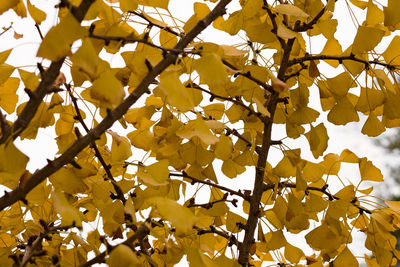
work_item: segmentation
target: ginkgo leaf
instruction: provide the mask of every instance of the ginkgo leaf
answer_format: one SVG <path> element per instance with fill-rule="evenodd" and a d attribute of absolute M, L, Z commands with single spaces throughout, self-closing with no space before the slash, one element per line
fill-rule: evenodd
<path fill-rule="evenodd" d="M 336 54 L 342 54 L 342 47 L 338 41 L 334 38 L 330 38 L 326 43 L 322 51 L 321 50 L 321 54 L 325 54 L 329 55 Z M 335 67 L 335 68 L 339 66 L 339 62 L 336 60 L 323 60 L 327 63 L 333 67 Z"/>
<path fill-rule="evenodd" d="M 241 231 L 242 230 L 239 226 L 240 224 L 244 225 L 246 224 L 246 220 L 241 216 L 235 213 L 228 211 L 226 220 L 226 224 L 227 230 L 233 233 L 236 233 Z"/>
<path fill-rule="evenodd" d="M 59 190 L 56 190 L 51 193 L 54 209 L 60 214 L 62 218 L 62 222 L 61 225 L 66 226 L 76 225 L 77 226 L 81 226 L 81 218 L 78 210 L 72 206 L 68 200 L 63 192 Z"/>
<path fill-rule="evenodd" d="M 273 30 L 272 26 L 265 22 L 263 23 L 258 22 L 258 23 L 252 22 L 254 23 L 247 23 L 243 28 L 246 32 L 248 38 L 253 42 L 257 42 L 265 44 L 273 43 L 273 42 L 277 41 L 277 36 L 271 31 Z M 264 32 L 261 35 L 260 32 Z"/>
<path fill-rule="evenodd" d="M 309 17 L 309 15 L 303 11 L 303 10 L 298 7 L 294 5 L 288 4 L 281 4 L 275 7 L 274 8 L 275 11 L 281 14 L 283 14 L 291 16 L 305 18 Z"/>
<path fill-rule="evenodd" d="M 123 12 L 133 11 L 137 9 L 138 7 L 138 5 L 137 0 L 119 0 L 120 3 L 120 7 Z"/>
<path fill-rule="evenodd" d="M 267 247 L 269 250 L 273 250 L 278 249 L 286 245 L 286 239 L 281 230 L 277 230 L 279 231 L 268 232 L 265 236 Z"/>
<path fill-rule="evenodd" d="M 373 1 L 368 1 L 368 6 L 366 20 L 368 26 L 376 26 L 374 25 L 381 24 L 384 20 L 384 14 L 382 10 L 378 6 L 373 3 Z"/>
<path fill-rule="evenodd" d="M 220 159 L 225 160 L 229 159 L 232 155 L 232 152 L 233 146 L 231 138 L 228 137 L 224 135 L 220 135 L 219 140 L 216 144 L 215 147 L 214 154 L 215 152 L 215 157 Z"/>
<path fill-rule="evenodd" d="M 221 169 L 224 174 L 228 177 L 230 178 L 234 178 L 238 175 L 244 172 L 246 169 L 245 167 L 238 164 L 232 160 L 230 159 L 228 159 L 223 162 Z"/>
<path fill-rule="evenodd" d="M 161 89 L 167 95 L 167 99 L 168 103 L 177 108 L 182 112 L 188 111 L 194 107 L 194 102 L 192 96 L 188 93 L 189 88 L 187 88 L 183 85 L 179 79 L 178 74 L 174 72 L 169 73 L 164 74 L 166 75 L 161 75 L 160 79 L 160 83 L 159 85 Z"/>
<path fill-rule="evenodd" d="M 145 184 L 148 185 L 157 186 L 164 185 L 168 184 L 169 176 L 168 164 L 168 160 L 164 159 L 157 162 L 148 166 L 144 167 L 139 166 L 137 176 L 138 174 L 138 178 Z"/>
<path fill-rule="evenodd" d="M 343 72 L 335 77 L 327 79 L 326 82 L 328 89 L 334 96 L 337 100 L 347 95 L 349 89 L 355 87 L 356 85 L 355 81 L 353 79 L 348 72 Z"/>
<path fill-rule="evenodd" d="M 103 103 L 114 105 L 119 104 L 123 99 L 125 95 L 123 88 L 123 86 L 119 80 L 113 75 L 111 71 L 106 71 L 108 72 L 103 73 L 100 77 L 93 82 L 93 86 L 90 89 L 90 96 L 94 99 L 96 99 Z"/>
<path fill-rule="evenodd" d="M 307 161 L 307 162 L 303 169 L 303 178 L 308 182 L 316 182 L 321 179 L 324 173 L 325 169 L 325 167 L 319 164 Z"/>
<path fill-rule="evenodd" d="M 222 95 L 226 95 L 224 88 L 227 81 L 227 72 L 219 56 L 214 53 L 210 53 L 203 56 L 199 59 L 194 62 L 193 65 L 194 69 L 198 72 L 201 78 L 204 82 L 210 86 L 210 90 L 215 93 Z"/>
<path fill-rule="evenodd" d="M 359 160 L 358 156 L 348 149 L 344 149 L 340 155 L 340 160 L 341 162 L 354 163 L 358 163 L 360 162 L 360 158 Z"/>
<path fill-rule="evenodd" d="M 317 158 L 320 156 L 322 156 L 328 145 L 328 141 L 329 139 L 326 128 L 323 124 L 324 123 L 321 123 L 315 127 L 311 127 L 310 131 L 307 133 L 305 135 L 308 140 L 310 146 L 311 152 L 312 152 L 314 157 Z"/>
<path fill-rule="evenodd" d="M 341 241 L 339 237 L 335 232 L 335 231 L 330 229 L 330 227 L 326 224 L 322 224 L 322 225 L 316 228 L 310 232 L 305 236 L 307 242 L 312 248 L 320 250 L 327 249 L 325 250 L 331 251 L 335 250 L 339 248 L 341 244 Z"/>
<path fill-rule="evenodd" d="M 350 0 L 351 3 L 356 6 L 362 9 L 365 9 L 368 5 L 368 1 L 360 0 Z"/>
<path fill-rule="evenodd" d="M 387 7 L 385 7 L 383 8 L 384 16 L 384 25 L 393 29 L 393 28 L 398 29 L 398 27 L 396 27 L 400 22 L 400 15 L 398 11 L 400 7 L 400 2 L 396 0 L 388 0 L 388 2 Z"/>
<path fill-rule="evenodd" d="M 84 192 L 88 189 L 86 185 L 83 181 L 81 177 L 78 177 L 76 173 L 74 172 L 72 168 L 63 167 L 49 177 L 50 182 L 54 185 L 54 187 L 67 193 L 72 194 Z"/>
<path fill-rule="evenodd" d="M 141 263 L 136 254 L 131 248 L 123 244 L 120 244 L 113 249 L 109 255 L 109 257 L 107 260 L 107 264 L 111 267 L 132 266 L 137 266 L 141 265 Z"/>
<path fill-rule="evenodd" d="M 4 109 L 6 112 L 10 114 L 14 112 L 15 110 L 16 105 L 18 101 L 18 96 L 16 93 L 19 86 L 20 79 L 14 77 L 10 77 L 4 84 L 0 85 L 0 107 Z"/>
<path fill-rule="evenodd" d="M 337 154 L 331 153 L 330 153 L 325 156 L 324 155 L 324 160 L 321 164 L 325 166 L 325 173 L 329 175 L 337 175 L 340 169 L 340 158 Z"/>
<path fill-rule="evenodd" d="M 296 176 L 296 170 L 295 165 L 294 167 L 291 161 L 290 161 L 288 157 L 284 157 L 276 166 L 273 170 L 273 174 L 277 175 L 280 177 L 292 177 Z"/>
<path fill-rule="evenodd" d="M 210 129 L 205 122 L 200 116 L 197 116 L 197 120 L 191 121 L 186 125 L 185 125 L 178 130 L 176 134 L 182 138 L 186 138 L 189 139 L 195 136 L 199 137 L 201 141 L 208 145 L 215 144 L 219 140 L 210 130 Z"/>
<path fill-rule="evenodd" d="M 81 47 L 71 56 L 71 61 L 73 62 L 73 66 L 79 68 L 79 70 L 89 75 L 92 79 L 96 78 L 96 74 L 99 64 L 99 59 L 96 52 L 92 42 L 90 39 L 84 39 L 84 40 Z"/>
<path fill-rule="evenodd" d="M 387 63 L 394 65 L 400 65 L 400 52 L 398 48 L 400 45 L 400 36 L 395 36 L 391 41 L 389 45 L 386 49 L 384 53 L 382 53 L 382 55 Z"/>
<path fill-rule="evenodd" d="M 342 252 L 339 253 L 339 254 L 333 262 L 333 266 L 335 267 L 344 266 L 359 266 L 359 264 L 356 258 L 347 247 L 345 247 Z"/>
<path fill-rule="evenodd" d="M 297 32 L 295 32 L 289 29 L 282 23 L 281 22 L 278 26 L 277 35 L 282 38 L 291 39 L 296 38 L 297 34 Z"/>
<path fill-rule="evenodd" d="M 187 254 L 187 259 L 191 267 L 217 267 L 220 266 L 216 264 L 211 258 L 204 254 L 199 250 L 195 248 L 190 248 Z"/>
<path fill-rule="evenodd" d="M 359 111 L 365 113 L 375 110 L 375 109 L 383 104 L 384 104 L 385 98 L 383 91 L 371 88 L 369 88 L 361 87 L 360 96 L 357 103 L 355 107 L 357 111 Z"/>
<path fill-rule="evenodd" d="M 131 146 L 131 145 L 128 139 L 124 137 L 120 136 L 114 132 L 112 132 L 113 139 L 111 149 L 111 161 L 114 163 L 120 163 L 120 164 L 130 157 L 132 155 Z"/>
<path fill-rule="evenodd" d="M 3 64 L 7 59 L 12 51 L 12 49 L 10 49 L 0 52 L 0 64 Z"/>
<path fill-rule="evenodd" d="M 0 180 L 2 184 L 11 188 L 15 188 L 18 184 L 19 178 L 25 171 L 29 158 L 16 147 L 13 142 L 11 142 L 4 144 L 0 145 Z"/>
<path fill-rule="evenodd" d="M 1 64 L 0 65 L 0 85 L 7 81 L 11 74 L 14 72 L 15 68 L 15 67 L 12 66 L 5 63 Z"/>
<path fill-rule="evenodd" d="M 285 250 L 284 254 L 286 258 L 287 259 L 292 263 L 298 263 L 300 260 L 304 255 L 303 251 L 300 249 L 288 243 L 287 242 L 285 246 Z"/>
<path fill-rule="evenodd" d="M 359 168 L 361 177 L 361 180 L 375 181 L 378 182 L 383 181 L 383 176 L 380 170 L 376 167 L 375 167 L 371 161 L 367 160 L 367 158 L 361 158 L 361 160 L 359 164 Z"/>
<path fill-rule="evenodd" d="M 44 21 L 46 18 L 46 13 L 38 8 L 31 4 L 29 0 L 27 0 L 27 4 L 28 10 L 31 16 L 38 25 L 40 25 L 42 21 Z"/>
<path fill-rule="evenodd" d="M 8 0 L 6 1 L 1 1 L 0 6 L 0 15 L 9 9 L 14 7 L 15 6 L 19 3 L 19 0 Z"/>
<path fill-rule="evenodd" d="M 302 107 L 293 112 L 288 118 L 288 120 L 289 122 L 297 125 L 308 124 L 313 122 L 318 118 L 319 114 L 319 112 L 313 109 L 306 106 L 307 107 Z"/>
<path fill-rule="evenodd" d="M 222 117 L 225 110 L 225 105 L 221 103 L 215 103 L 213 104 L 208 105 L 204 107 L 203 106 L 204 112 L 205 112 L 207 116 L 211 116 L 212 118 L 216 120 L 220 120 Z"/>
<path fill-rule="evenodd" d="M 385 32 L 382 30 L 377 28 L 364 26 L 360 26 L 355 37 L 352 48 L 352 52 L 355 54 L 358 54 L 370 51 L 371 50 L 379 43 L 384 35 Z"/>
<path fill-rule="evenodd" d="M 375 137 L 379 135 L 386 130 L 385 129 L 385 128 L 381 121 L 378 119 L 375 113 L 371 111 L 361 131 L 362 133 L 367 135 L 371 137 Z"/>
<path fill-rule="evenodd" d="M 346 95 L 345 97 L 341 98 L 328 114 L 328 121 L 337 125 L 344 125 L 350 122 L 355 121 L 359 121 L 359 117 L 353 105 L 350 101 Z"/>
<path fill-rule="evenodd" d="M 74 18 L 72 14 L 67 14 L 61 21 L 59 24 L 52 28 L 51 28 L 42 41 L 37 53 L 37 56 L 49 59 L 53 61 L 56 61 L 70 54 L 71 44 L 78 39 L 82 38 L 86 34 L 86 30 L 80 26 L 79 22 Z"/>
<path fill-rule="evenodd" d="M 148 200 L 157 210 L 160 215 L 167 220 L 171 222 L 172 226 L 176 228 L 178 234 L 189 234 L 192 230 L 193 226 L 197 220 L 197 217 L 193 214 L 191 210 L 187 208 L 182 206 L 173 200 L 161 197 L 155 197 Z"/>

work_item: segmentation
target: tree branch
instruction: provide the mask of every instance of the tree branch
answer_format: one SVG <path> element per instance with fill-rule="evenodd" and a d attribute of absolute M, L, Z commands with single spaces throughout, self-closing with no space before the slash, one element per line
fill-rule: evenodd
<path fill-rule="evenodd" d="M 251 245 L 255 242 L 254 235 L 260 214 L 259 207 L 263 191 L 264 193 L 263 186 L 264 173 L 271 143 L 271 136 L 273 120 L 276 108 L 279 101 L 279 93 L 274 91 L 267 102 L 267 106 L 270 113 L 270 119 L 265 121 L 264 122 L 264 129 L 261 148 L 259 150 L 259 155 L 256 167 L 255 179 L 252 193 L 250 201 L 250 208 L 245 230 L 245 235 L 242 244 L 239 248 L 239 256 L 238 261 L 243 267 L 248 266 Z M 281 62 L 281 66 L 278 73 L 278 79 L 283 79 L 287 68 L 289 57 L 295 40 L 294 38 L 288 40 L 284 47 L 285 47 Z M 296 22 L 295 29 L 298 27 L 299 22 Z"/>
<path fill-rule="evenodd" d="M 227 192 L 231 194 L 231 195 L 235 195 L 239 196 L 245 200 L 249 201 L 249 197 L 242 193 L 243 192 L 233 190 L 229 188 L 213 183 L 209 181 L 203 180 L 193 177 L 189 175 L 185 172 L 181 173 L 170 173 L 169 176 L 177 177 L 181 177 L 186 178 L 192 180 L 192 183 L 200 183 L 208 185 L 212 187 L 214 187 Z"/>
<path fill-rule="evenodd" d="M 25 196 L 34 188 L 48 177 L 73 159 L 76 155 L 93 141 L 100 137 L 104 132 L 112 126 L 114 122 L 122 117 L 128 110 L 144 93 L 148 91 L 148 87 L 159 74 L 176 61 L 178 55 L 171 53 L 167 53 L 162 61 L 159 62 L 143 79 L 134 91 L 118 106 L 114 110 L 110 111 L 106 117 L 94 128 L 89 131 L 86 135 L 81 137 L 60 156 L 53 161 L 51 161 L 44 167 L 31 175 L 24 187 L 19 187 L 10 192 L 7 192 L 4 196 L 0 198 L 0 211 L 18 201 L 25 199 Z M 174 48 L 181 50 L 185 48 L 194 38 L 217 18 L 226 12 L 225 7 L 232 0 L 221 0 L 215 7 L 206 17 L 199 21 L 196 25 L 185 37 L 180 40 Z M 89 1 L 83 1 L 82 4 Z"/>
<path fill-rule="evenodd" d="M 196 226 L 194 226 L 194 229 L 197 230 L 197 234 L 200 235 L 207 234 L 209 233 L 216 234 L 228 240 L 229 241 L 228 246 L 230 246 L 235 245 L 239 247 L 241 244 L 234 235 L 227 233 L 227 232 L 216 229 L 212 224 L 211 226 L 210 224 L 209 229 L 200 228 Z"/>
<path fill-rule="evenodd" d="M 317 60 L 336 60 L 340 62 L 338 63 L 343 63 L 344 60 L 349 60 L 359 62 L 364 64 L 367 66 L 372 65 L 370 64 L 380 65 L 389 69 L 389 70 L 400 69 L 400 65 L 393 65 L 386 63 L 381 62 L 377 60 L 370 60 L 370 61 L 357 58 L 353 55 L 345 56 L 340 56 L 320 55 L 307 55 L 301 58 L 297 58 L 293 59 L 288 62 L 288 66 L 308 61 Z"/>

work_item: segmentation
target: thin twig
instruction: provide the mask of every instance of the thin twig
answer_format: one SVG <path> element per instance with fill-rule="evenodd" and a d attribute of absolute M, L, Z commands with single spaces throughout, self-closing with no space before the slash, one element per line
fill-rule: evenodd
<path fill-rule="evenodd" d="M 245 200 L 249 201 L 249 197 L 242 193 L 243 192 L 233 190 L 231 189 L 209 181 L 203 180 L 193 177 L 189 175 L 185 172 L 181 173 L 170 173 L 169 176 L 172 177 L 181 177 L 186 178 L 192 180 L 192 183 L 200 183 L 208 185 L 212 187 L 214 187 L 227 192 L 231 194 L 231 195 L 235 195 L 239 196 Z"/>
<path fill-rule="evenodd" d="M 91 146 L 95 152 L 95 156 L 98 158 L 106 173 L 108 178 L 111 182 L 117 194 L 117 198 L 120 199 L 125 205 L 126 200 L 123 193 L 122 189 L 119 187 L 114 178 L 111 172 L 110 167 L 105 161 L 98 148 L 94 140 L 93 140 L 91 144 Z M 71 85 L 67 84 L 65 84 L 65 88 L 66 87 L 74 107 L 75 111 L 77 115 L 76 117 L 83 127 L 87 134 L 90 130 L 84 121 L 79 108 L 78 105 L 76 97 L 73 94 L 71 90 Z"/>

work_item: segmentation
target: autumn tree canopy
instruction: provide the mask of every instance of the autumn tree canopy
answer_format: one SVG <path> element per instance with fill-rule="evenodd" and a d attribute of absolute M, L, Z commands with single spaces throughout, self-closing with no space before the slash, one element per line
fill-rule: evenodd
<path fill-rule="evenodd" d="M 191 16 L 186 22 L 170 11 L 170 0 L 61 0 L 53 8 L 57 18 L 50 30 L 42 26 L 52 18 L 32 0 L 1 0 L 0 7 L 2 23 L 12 14 L 27 21 L 26 31 L 34 31 L 42 38 L 31 66 L 8 64 L 15 55 L 12 49 L 0 52 L 0 182 L 4 191 L 0 198 L 0 259 L 2 266 L 89 266 L 95 263 L 106 263 L 112 266 L 172 266 L 183 260 L 191 266 L 260 266 L 267 263 L 279 266 L 358 266 L 358 261 L 374 266 L 393 266 L 400 258 L 392 232 L 400 228 L 400 202 L 381 201 L 371 196 L 374 183 L 384 181 L 381 172 L 370 160 L 347 149 L 339 154 L 327 153 L 328 139 L 335 139 L 327 130 L 326 124 L 345 125 L 365 117 L 360 135 L 378 136 L 388 128 L 400 126 L 400 88 L 396 81 L 400 68 L 400 37 L 394 32 L 400 29 L 400 1 L 356 0 L 199 0 L 194 3 Z M 26 169 L 30 158 L 20 149 L 26 140 L 37 141 L 39 131 L 52 131 L 58 152 L 35 170 Z M 335 37 L 338 21 L 333 15 L 341 10 L 334 7 L 345 1 L 350 11 L 358 11 L 357 31 L 350 46 L 344 46 Z M 239 37 L 237 43 L 226 43 L 200 34 L 208 28 Z M 365 235 L 365 255 L 348 249 L 355 231 Z M 9 22 L 0 37 L 2 42 L 24 36 Z M 345 163 L 359 170 L 356 177 L 341 177 L 340 168 Z M 285 139 L 273 140 L 272 131 L 281 124 L 286 128 Z M 288 140 L 303 139 L 310 143 L 306 147 L 287 145 Z M 316 39 L 323 44 L 323 50 L 309 49 Z M 280 159 L 268 157 L 271 149 L 280 150 Z M 311 95 L 321 100 L 317 104 L 308 102 Z M 251 191 L 233 185 L 245 182 Z M 34 157 L 47 157 L 45 148 Z M 338 182 L 342 185 L 339 189 L 328 186 Z M 385 49 L 376 49 L 385 40 Z M 336 72 L 323 72 L 331 67 Z M 326 113 L 327 121 L 319 120 Z"/>

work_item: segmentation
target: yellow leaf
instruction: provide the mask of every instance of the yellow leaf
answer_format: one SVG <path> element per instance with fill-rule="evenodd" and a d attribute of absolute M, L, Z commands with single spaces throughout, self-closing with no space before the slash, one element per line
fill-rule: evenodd
<path fill-rule="evenodd" d="M 325 249 L 330 251 L 335 250 L 339 248 L 342 242 L 338 235 L 332 230 L 330 228 L 327 224 L 322 224 L 322 225 L 316 228 L 310 232 L 305 236 L 307 242 L 313 249 L 317 249 L 320 250 Z"/>
<path fill-rule="evenodd" d="M 252 42 L 256 42 L 264 44 L 269 44 L 274 42 L 278 40 L 276 35 L 270 31 L 273 30 L 272 26 L 270 25 L 266 22 L 262 23 L 258 21 L 252 20 L 256 22 L 248 23 L 247 22 L 243 28 L 246 32 L 247 36 Z M 261 35 L 260 32 L 264 32 Z"/>
<path fill-rule="evenodd" d="M 321 50 L 321 54 L 334 55 L 340 55 L 342 52 L 342 48 L 339 42 L 334 38 L 330 38 L 326 43 L 322 51 Z M 330 65 L 335 68 L 339 66 L 339 62 L 336 60 L 323 60 Z"/>
<path fill-rule="evenodd" d="M 202 252 L 195 248 L 190 248 L 187 254 L 187 258 L 190 267 L 216 267 L 220 266 L 218 265 L 210 258 L 206 255 L 202 253 Z"/>
<path fill-rule="evenodd" d="M 361 0 L 350 0 L 351 3 L 356 6 L 360 8 L 360 9 L 364 9 L 368 6 L 368 2 Z"/>
<path fill-rule="evenodd" d="M 324 123 L 321 123 L 315 127 L 311 126 L 311 128 L 309 132 L 305 134 L 306 137 L 309 143 L 311 151 L 312 152 L 314 157 L 317 158 L 320 156 L 322 156 L 328 145 L 329 136 L 328 138 L 326 127 L 322 124 Z"/>
<path fill-rule="evenodd" d="M 0 4 L 0 15 L 9 9 L 14 7 L 15 6 L 19 3 L 19 0 L 4 0 L 6 1 L 1 1 Z"/>
<path fill-rule="evenodd" d="M 179 111 L 184 112 L 191 110 L 194 106 L 193 99 L 188 91 L 193 89 L 186 88 L 181 82 L 177 73 L 171 72 L 160 76 L 160 83 L 159 85 L 162 91 L 166 94 L 168 103 L 177 108 Z"/>
<path fill-rule="evenodd" d="M 348 266 L 352 266 L 356 267 L 360 265 L 359 264 L 356 258 L 346 246 L 342 252 L 340 252 L 340 253 L 333 262 L 333 266 L 336 267 Z"/>
<path fill-rule="evenodd" d="M 113 139 L 111 149 L 111 159 L 112 163 L 116 163 L 121 164 L 126 160 L 132 155 L 131 146 L 131 145 L 128 139 L 124 137 L 122 137 L 117 134 L 113 132 L 112 137 L 113 135 Z"/>
<path fill-rule="evenodd" d="M 400 201 L 385 201 L 386 205 L 390 208 L 396 212 L 400 213 Z"/>
<path fill-rule="evenodd" d="M 112 250 L 107 259 L 106 262 L 110 267 L 114 267 L 129 266 L 129 267 L 140 266 L 145 263 L 141 263 L 136 253 L 129 247 L 123 244 L 120 244 Z"/>
<path fill-rule="evenodd" d="M 27 0 L 27 4 L 28 10 L 31 16 L 35 22 L 36 23 L 39 25 L 42 24 L 40 23 L 46 19 L 46 13 L 41 10 L 33 5 L 31 4 L 29 0 Z"/>
<path fill-rule="evenodd" d="M 26 155 L 21 152 L 12 142 L 0 145 L 0 180 L 2 184 L 10 188 L 15 188 L 18 184 L 19 178 L 25 171 L 26 165 L 29 159 Z"/>
<path fill-rule="evenodd" d="M 100 61 L 93 45 L 92 41 L 88 38 L 85 38 L 82 45 L 78 50 L 78 51 L 71 56 L 71 60 L 73 64 L 73 66 L 79 68 L 79 71 L 83 71 L 86 74 L 92 79 L 96 79 L 96 74 Z"/>
<path fill-rule="evenodd" d="M 346 95 L 345 97 L 341 98 L 337 103 L 331 110 L 328 115 L 328 121 L 337 125 L 344 125 L 348 123 L 349 122 L 355 121 L 359 121 L 359 118 L 357 113 L 353 105 L 350 101 Z"/>
<path fill-rule="evenodd" d="M 307 124 L 314 122 L 318 117 L 319 116 L 319 112 L 313 109 L 306 106 L 305 107 L 301 107 L 293 112 L 288 118 L 288 122 L 291 123 L 298 125 Z"/>
<path fill-rule="evenodd" d="M 285 253 L 284 251 L 285 258 L 291 262 L 292 263 L 298 263 L 300 260 L 304 255 L 303 251 L 300 249 L 288 243 L 286 243 L 285 248 Z"/>
<path fill-rule="evenodd" d="M 285 236 L 284 236 L 282 231 L 281 230 L 270 232 L 268 232 L 265 236 L 268 250 L 273 250 L 278 249 L 284 246 L 285 246 L 286 242 Z"/>
<path fill-rule="evenodd" d="M 297 34 L 297 32 L 295 32 L 289 29 L 282 23 L 281 22 L 278 26 L 277 35 L 282 38 L 291 39 L 296 38 Z"/>
<path fill-rule="evenodd" d="M 374 26 L 378 24 L 381 24 L 384 20 L 384 14 L 382 10 L 370 0 L 368 3 L 368 6 L 366 20 L 368 26 Z"/>
<path fill-rule="evenodd" d="M 38 87 L 39 83 L 40 83 L 38 78 L 35 74 L 35 73 L 30 72 L 20 69 L 18 71 L 21 78 L 26 88 L 27 88 L 33 91 Z"/>
<path fill-rule="evenodd" d="M 10 77 L 4 84 L 0 85 L 0 107 L 4 109 L 6 112 L 10 114 L 14 112 L 15 110 L 16 105 L 18 101 L 18 95 L 16 94 L 17 88 L 18 90 L 20 80 L 19 79 L 14 77 Z"/>
<path fill-rule="evenodd" d="M 227 81 L 227 72 L 222 62 L 220 57 L 214 53 L 209 53 L 199 58 L 201 59 L 196 60 L 193 64 L 194 69 L 199 73 L 201 80 L 205 82 L 206 84 L 210 86 L 210 90 L 215 93 L 222 95 L 227 95 L 224 88 Z"/>
<path fill-rule="evenodd" d="M 275 7 L 274 8 L 275 11 L 281 14 L 283 14 L 291 16 L 305 18 L 309 17 L 309 15 L 303 11 L 303 10 L 298 7 L 294 5 L 288 4 L 281 4 Z"/>
<path fill-rule="evenodd" d="M 355 54 L 359 54 L 367 52 L 375 48 L 375 47 L 381 40 L 384 35 L 385 32 L 382 30 L 377 28 L 364 26 L 360 26 L 355 37 L 352 48 L 352 52 Z"/>
<path fill-rule="evenodd" d="M 49 30 L 41 44 L 37 53 L 37 56 L 49 59 L 53 61 L 57 61 L 66 56 L 70 54 L 71 44 L 78 39 L 82 38 L 86 34 L 86 30 L 82 27 L 80 25 L 73 15 L 69 13 L 63 18 L 59 24 Z"/>
<path fill-rule="evenodd" d="M 361 180 L 365 180 L 374 181 L 378 182 L 383 181 L 383 176 L 381 172 L 378 168 L 373 165 L 371 161 L 367 160 L 367 158 L 362 158 L 359 164 L 360 176 L 361 174 Z"/>
<path fill-rule="evenodd" d="M 354 163 L 359 163 L 360 161 L 360 159 L 351 151 L 347 149 L 343 150 L 339 158 L 341 162 Z"/>
<path fill-rule="evenodd" d="M 245 225 L 246 223 L 246 219 L 235 213 L 228 211 L 226 220 L 226 224 L 227 230 L 233 233 L 236 233 L 241 231 L 242 230 L 239 226 L 238 224 L 241 223 L 239 224 Z"/>
<path fill-rule="evenodd" d="M 198 116 L 196 120 L 192 121 L 191 121 L 187 124 L 181 127 L 176 133 L 176 135 L 182 138 L 185 138 L 190 139 L 194 136 L 195 136 L 199 137 L 201 141 L 208 145 L 215 144 L 219 140 L 210 130 L 210 129 L 204 120 L 199 116 Z"/>
<path fill-rule="evenodd" d="M 400 2 L 396 0 L 388 0 L 388 6 L 383 8 L 384 16 L 384 25 L 388 27 L 392 30 L 395 29 L 399 29 L 400 17 L 398 10 L 400 10 Z"/>
<path fill-rule="evenodd" d="M 83 181 L 81 177 L 78 177 L 72 168 L 63 167 L 49 177 L 50 182 L 53 184 L 56 189 L 61 190 L 67 193 L 72 194 L 81 193 L 86 191 L 87 190 L 87 186 L 86 185 Z"/>
<path fill-rule="evenodd" d="M 214 152 L 215 153 L 215 157 L 223 160 L 227 160 L 227 159 L 231 158 L 233 146 L 231 138 L 227 137 L 227 136 L 222 134 L 221 136 L 220 134 L 219 140 L 216 144 Z"/>
<path fill-rule="evenodd" d="M 90 89 L 90 96 L 94 99 L 96 99 L 103 103 L 114 105 L 119 104 L 123 99 L 125 95 L 124 91 L 123 86 L 119 80 L 113 75 L 111 71 L 106 71 L 97 79 L 93 82 L 93 86 Z"/>
<path fill-rule="evenodd" d="M 15 7 L 14 5 L 13 9 L 17 15 L 21 17 L 21 18 L 25 18 L 27 15 L 27 13 L 25 5 L 23 1 L 19 1 L 19 2 Z"/>
<path fill-rule="evenodd" d="M 348 92 L 350 88 L 352 88 L 356 86 L 355 82 L 348 72 L 344 72 L 335 77 L 327 79 L 326 82 L 328 89 L 334 96 L 336 100 L 338 100 L 345 96 Z"/>
<path fill-rule="evenodd" d="M 306 164 L 303 169 L 303 178 L 308 182 L 316 182 L 321 179 L 323 174 L 324 174 L 325 169 L 324 166 L 320 165 L 320 164 L 309 162 L 307 160 Z"/>
<path fill-rule="evenodd" d="M 207 106 L 203 107 L 203 109 L 208 118 L 209 117 L 211 116 L 211 117 L 216 120 L 220 120 L 222 117 L 225 110 L 225 105 L 221 103 L 214 103 L 216 104 L 211 104 Z"/>
<path fill-rule="evenodd" d="M 367 135 L 371 137 L 375 137 L 379 135 L 386 130 L 385 129 L 385 128 L 381 121 L 378 119 L 374 112 L 371 111 L 366 122 L 365 123 L 361 131 L 362 133 Z"/>
<path fill-rule="evenodd" d="M 324 155 L 324 160 L 322 163 L 325 167 L 325 173 L 329 175 L 337 175 L 340 169 L 340 159 L 338 155 L 336 154 L 330 153 L 325 156 Z"/>
<path fill-rule="evenodd" d="M 7 81 L 10 75 L 14 72 L 15 68 L 15 67 L 12 66 L 5 63 L 1 64 L 0 65 L 0 85 Z"/>
<path fill-rule="evenodd" d="M 6 61 L 10 54 L 11 53 L 12 49 L 8 49 L 10 50 L 6 50 L 2 52 L 0 52 L 0 64 L 2 64 Z"/>
<path fill-rule="evenodd" d="M 278 175 L 276 176 L 287 178 L 296 176 L 296 169 L 293 165 L 292 163 L 286 155 L 276 166 L 273 170 L 273 174 Z"/>
<path fill-rule="evenodd" d="M 392 65 L 400 65 L 400 50 L 398 49 L 400 46 L 400 36 L 396 35 L 391 41 L 389 45 L 383 54 L 382 54 L 386 62 Z"/>
<path fill-rule="evenodd" d="M 234 178 L 239 174 L 243 173 L 246 169 L 245 167 L 238 164 L 232 160 L 230 159 L 228 159 L 223 162 L 221 170 L 226 176 L 230 178 Z"/>
<path fill-rule="evenodd" d="M 364 114 L 370 111 L 372 111 L 383 104 L 384 104 L 385 97 L 383 91 L 370 88 L 361 87 L 360 96 L 357 103 L 355 107 L 357 111 L 363 112 Z"/>
<path fill-rule="evenodd" d="M 72 206 L 68 200 L 63 192 L 59 190 L 55 190 L 57 191 L 53 191 L 51 195 L 52 197 L 54 209 L 60 214 L 62 218 L 62 222 L 61 225 L 64 226 L 70 226 L 74 224 L 77 226 L 81 226 L 81 218 L 78 210 Z M 64 178 L 68 180 L 68 177 Z"/>
<path fill-rule="evenodd" d="M 372 185 L 371 187 L 370 187 L 366 189 L 358 189 L 359 192 L 365 194 L 365 195 L 369 195 L 373 190 L 374 189 Z"/>
<path fill-rule="evenodd" d="M 137 9 L 138 7 L 138 5 L 137 0 L 119 0 L 120 3 L 120 7 L 123 12 L 133 11 Z"/>
<path fill-rule="evenodd" d="M 173 48 L 177 43 L 178 39 L 176 35 L 169 32 L 165 30 L 161 30 L 159 35 L 160 43 L 163 47 L 168 48 Z"/>
<path fill-rule="evenodd" d="M 160 215 L 171 223 L 172 226 L 176 228 L 177 234 L 189 234 L 192 230 L 193 226 L 197 220 L 197 217 L 193 214 L 191 210 L 187 208 L 182 206 L 175 201 L 170 199 L 159 197 L 154 197 L 148 200 L 157 210 Z"/>
<path fill-rule="evenodd" d="M 163 159 L 151 165 L 144 167 L 139 166 L 137 175 L 140 180 L 145 184 L 148 185 L 157 186 L 164 185 L 168 184 L 169 176 L 168 164 L 168 160 L 167 159 Z"/>

